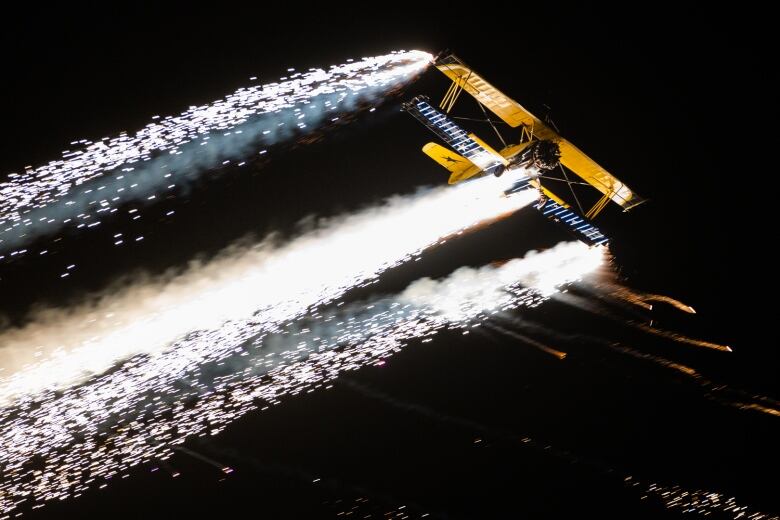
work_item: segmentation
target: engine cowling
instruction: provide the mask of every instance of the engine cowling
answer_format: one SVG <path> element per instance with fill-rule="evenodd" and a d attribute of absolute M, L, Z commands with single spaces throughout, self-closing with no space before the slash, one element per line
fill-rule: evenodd
<path fill-rule="evenodd" d="M 526 148 L 512 160 L 513 164 L 528 168 L 534 167 L 540 171 L 550 170 L 556 168 L 559 164 L 561 152 L 557 143 L 550 140 L 535 140 L 528 144 Z"/>
<path fill-rule="evenodd" d="M 559 165 L 561 153 L 558 145 L 556 142 L 549 140 L 538 140 L 531 147 L 531 164 L 541 170 L 550 170 L 555 168 Z"/>

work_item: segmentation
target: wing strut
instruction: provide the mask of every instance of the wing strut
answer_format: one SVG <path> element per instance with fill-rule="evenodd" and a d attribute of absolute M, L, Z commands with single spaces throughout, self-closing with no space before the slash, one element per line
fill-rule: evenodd
<path fill-rule="evenodd" d="M 559 167 L 563 174 L 566 182 L 570 190 L 581 213 L 585 213 L 583 208 L 572 186 L 572 182 L 569 178 L 564 167 L 559 164 Z"/>
<path fill-rule="evenodd" d="M 484 107 L 481 103 L 477 102 L 477 103 L 485 116 L 485 118 L 488 122 L 498 137 L 505 149 L 507 146 L 507 144 L 503 138 L 499 131 L 490 118 L 487 113 Z"/>
<path fill-rule="evenodd" d="M 460 95 L 461 94 L 471 75 L 471 71 L 465 78 L 457 78 L 452 82 L 440 104 L 439 108 L 443 109 L 445 113 L 449 113 Z"/>
<path fill-rule="evenodd" d="M 601 197 L 594 205 L 585 215 L 589 219 L 594 219 L 604 208 L 611 199 L 611 193 L 608 192 Z"/>
<path fill-rule="evenodd" d="M 622 182 L 585 154 L 570 142 L 559 135 L 550 121 L 546 124 L 515 101 L 504 94 L 488 82 L 476 72 L 452 54 L 436 60 L 436 67 L 454 83 L 450 88 L 452 92 L 447 97 L 448 109 L 452 107 L 456 95 L 464 90 L 485 107 L 513 128 L 522 127 L 524 139 L 528 134 L 532 138 L 557 142 L 561 151 L 560 162 L 575 174 L 625 210 L 629 210 L 639 204 L 644 200 Z"/>

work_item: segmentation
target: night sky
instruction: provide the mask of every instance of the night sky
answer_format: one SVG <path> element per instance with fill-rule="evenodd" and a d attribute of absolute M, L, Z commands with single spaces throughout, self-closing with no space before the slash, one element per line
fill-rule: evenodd
<path fill-rule="evenodd" d="M 193 105 L 216 100 L 256 77 L 272 82 L 290 67 L 304 69 L 401 49 L 452 51 L 536 115 L 549 114 L 563 135 L 650 201 L 627 215 L 609 207 L 600 221 L 625 285 L 675 297 L 695 307 L 698 314 L 681 316 L 663 305 L 647 316 L 664 328 L 733 346 L 733 354 L 704 352 L 646 337 L 622 325 L 554 301 L 526 313 L 529 319 L 561 332 L 615 339 L 698 368 L 707 377 L 752 394 L 777 396 L 777 348 L 765 310 L 773 307 L 772 261 L 761 250 L 775 237 L 761 229 L 760 220 L 769 213 L 771 162 L 758 170 L 752 163 L 773 146 L 759 129 L 769 79 L 760 27 L 748 30 L 747 15 L 680 9 L 601 11 L 540 7 L 452 12 L 443 4 L 421 9 L 391 4 L 386 14 L 367 14 L 342 5 L 288 5 L 289 16 L 221 3 L 204 8 L 122 9 L 118 7 L 42 10 L 4 17 L 0 49 L 3 65 L 0 176 L 55 159 L 76 138 L 98 138 L 140 128 L 155 114 L 176 114 Z M 187 454 L 172 459 L 180 478 L 140 468 L 127 480 L 24 516 L 30 518 L 333 517 L 357 504 L 363 514 L 383 514 L 403 506 L 413 519 L 426 512 L 437 518 L 557 518 L 571 515 L 625 518 L 676 518 L 657 503 L 643 500 L 622 483 L 622 475 L 726 493 L 761 511 L 778 512 L 777 478 L 765 473 L 777 468 L 777 417 L 730 408 L 707 398 L 705 391 L 666 370 L 622 357 L 584 338 L 559 344 L 572 358 L 561 363 L 506 336 L 462 336 L 453 332 L 426 344 L 414 343 L 379 367 L 366 368 L 343 377 L 333 390 L 295 397 L 265 413 L 248 415 L 217 437 L 187 446 L 236 469 L 229 477 Z M 268 159 L 241 169 L 223 168 L 185 192 L 145 209 L 144 244 L 122 249 L 113 246 L 110 233 L 128 223 L 68 237 L 47 256 L 0 263 L 0 313 L 19 324 L 35 306 L 66 306 L 132 272 L 163 273 L 196 257 L 207 258 L 240 239 L 276 231 L 292 235 L 302 217 L 344 214 L 391 195 L 445 182 L 446 174 L 419 150 L 433 136 L 400 109 L 400 102 L 422 92 L 438 100 L 448 83 L 433 69 L 399 95 L 310 145 L 278 147 Z M 392 270 L 368 291 L 357 291 L 352 298 L 397 291 L 421 276 L 445 276 L 460 265 L 480 265 L 555 244 L 567 235 L 529 209 L 427 254 L 419 262 Z M 59 279 L 64 265 L 79 264 L 73 277 Z M 487 138 L 491 129 L 484 125 L 470 128 Z M 519 442 L 525 435 L 540 443 L 536 448 Z"/>

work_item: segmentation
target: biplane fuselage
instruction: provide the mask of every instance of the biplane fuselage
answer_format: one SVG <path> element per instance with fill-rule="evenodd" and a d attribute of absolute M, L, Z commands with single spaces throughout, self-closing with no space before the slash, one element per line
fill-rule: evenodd
<path fill-rule="evenodd" d="M 562 223 L 589 245 L 604 245 L 608 239 L 590 222 L 611 201 L 628 210 L 644 200 L 572 144 L 516 102 L 491 85 L 454 55 L 436 60 L 435 66 L 452 81 L 440 104 L 436 108 L 426 96 L 419 96 L 404 104 L 404 108 L 445 142 L 449 148 L 433 142 L 424 145 L 422 151 L 450 172 L 449 183 L 454 184 L 485 175 L 509 175 L 516 180 L 506 194 L 531 186 L 540 191 L 541 201 L 536 207 L 548 218 Z M 483 109 L 487 108 L 512 128 L 519 128 L 519 142 L 506 145 L 497 151 L 478 137 L 460 127 L 448 114 L 463 91 L 471 95 Z M 571 171 L 584 180 L 575 184 L 586 184 L 600 192 L 601 196 L 586 213 L 572 189 L 581 216 L 568 203 L 550 190 L 544 174 L 558 167 L 566 179 L 553 179 L 572 184 L 566 172 Z M 501 136 L 491 121 L 491 126 Z"/>

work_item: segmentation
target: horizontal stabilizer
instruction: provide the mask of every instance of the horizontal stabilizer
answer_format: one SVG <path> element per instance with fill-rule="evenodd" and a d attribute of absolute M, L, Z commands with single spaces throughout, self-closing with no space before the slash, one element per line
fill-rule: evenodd
<path fill-rule="evenodd" d="M 464 157 L 436 143 L 430 142 L 423 147 L 423 152 L 449 171 L 451 175 L 449 179 L 449 184 L 454 184 L 458 182 L 469 178 L 477 174 L 482 170 Z"/>

